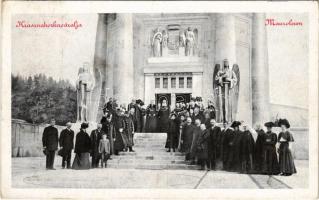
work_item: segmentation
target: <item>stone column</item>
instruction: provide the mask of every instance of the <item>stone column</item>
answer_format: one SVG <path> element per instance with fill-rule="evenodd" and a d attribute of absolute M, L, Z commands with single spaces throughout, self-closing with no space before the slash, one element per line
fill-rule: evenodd
<path fill-rule="evenodd" d="M 252 116 L 253 126 L 257 123 L 263 123 L 270 120 L 269 115 L 270 110 L 269 105 L 269 80 L 268 57 L 267 38 L 265 26 L 265 14 L 255 13 L 252 19 L 252 67 L 251 71 L 252 85 Z"/>
<path fill-rule="evenodd" d="M 134 74 L 133 65 L 133 29 L 132 14 L 116 14 L 116 20 L 115 20 L 117 28 L 116 35 L 117 39 L 116 40 L 117 42 L 115 50 L 114 67 L 114 74 L 113 78 L 114 84 L 114 95 L 118 100 L 118 104 L 128 104 L 133 96 L 134 90 L 133 72 Z"/>
<path fill-rule="evenodd" d="M 154 74 L 145 74 L 145 85 L 144 83 L 145 89 L 144 88 L 145 93 L 144 98 L 145 99 L 145 103 L 146 105 L 150 104 L 150 103 L 153 99 L 155 102 L 155 90 L 154 92 L 155 84 L 155 79 Z"/>
<path fill-rule="evenodd" d="M 203 78 L 203 74 L 198 72 L 194 72 L 196 73 L 192 73 L 192 96 L 194 97 L 198 97 L 196 96 L 202 97 L 202 92 Z M 187 80 L 188 79 L 184 80 L 185 85 L 187 88 Z"/>
<path fill-rule="evenodd" d="M 88 111 L 89 111 L 88 117 L 88 121 L 98 122 L 102 115 L 102 109 L 105 102 L 104 95 L 105 95 L 106 77 L 105 79 L 106 71 L 106 59 L 107 37 L 107 14 L 99 14 L 98 17 L 95 47 L 94 61 L 93 68 L 93 72 L 95 80 L 95 84 L 91 96 L 91 101 L 87 103 L 89 103 Z"/>
<path fill-rule="evenodd" d="M 236 64 L 236 45 L 235 24 L 235 20 L 233 15 L 232 14 L 228 14 L 220 13 L 221 14 L 216 14 L 215 27 L 215 64 L 221 64 L 222 67 L 222 62 L 224 59 L 228 59 L 230 68 L 235 62 Z"/>

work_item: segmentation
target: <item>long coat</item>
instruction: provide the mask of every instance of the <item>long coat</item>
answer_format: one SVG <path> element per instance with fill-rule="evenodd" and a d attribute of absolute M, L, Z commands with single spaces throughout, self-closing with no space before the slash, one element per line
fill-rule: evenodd
<path fill-rule="evenodd" d="M 149 133 L 156 132 L 157 130 L 157 116 L 156 118 L 157 114 L 156 109 L 155 107 L 149 107 L 148 109 L 147 107 L 146 113 L 146 117 L 145 132 Z"/>
<path fill-rule="evenodd" d="M 99 155 L 99 151 L 98 149 L 99 145 L 99 141 L 102 139 L 102 135 L 105 134 L 105 133 L 101 130 L 96 129 L 92 131 L 90 136 L 91 142 L 91 147 L 92 151 L 91 152 L 91 156 L 97 157 Z"/>
<path fill-rule="evenodd" d="M 102 125 L 102 129 L 104 133 L 106 133 L 108 140 L 109 138 L 110 146 L 110 154 L 113 154 L 114 152 L 114 139 L 112 138 L 115 138 L 114 127 L 112 120 L 111 122 L 105 121 Z"/>
<path fill-rule="evenodd" d="M 169 116 L 170 112 L 168 108 L 166 107 L 162 107 L 158 112 L 158 126 L 159 132 L 167 133 L 168 132 L 168 128 Z"/>
<path fill-rule="evenodd" d="M 90 137 L 87 133 L 82 130 L 78 133 L 77 132 L 75 146 L 74 152 L 78 154 L 85 153 L 89 153 L 91 149 L 91 141 Z"/>
<path fill-rule="evenodd" d="M 63 149 L 63 154 L 67 153 L 73 149 L 74 147 L 74 131 L 70 129 L 65 129 L 63 130 L 62 130 L 60 134 L 59 143 L 60 147 L 64 148 Z"/>
<path fill-rule="evenodd" d="M 220 148 L 219 147 L 220 145 L 219 140 L 221 133 L 221 128 L 217 126 L 215 126 L 208 129 L 210 133 L 209 136 L 210 136 L 208 140 L 208 155 L 210 159 L 217 159 L 220 152 Z"/>
<path fill-rule="evenodd" d="M 191 148 L 191 157 L 194 158 L 196 157 L 197 153 L 197 146 L 198 138 L 202 130 L 201 131 L 200 127 L 196 126 L 194 129 L 193 134 L 193 138 Z"/>
<path fill-rule="evenodd" d="M 178 143 L 179 129 L 178 123 L 176 119 L 174 120 L 170 119 L 168 125 L 167 139 L 166 141 L 165 148 L 174 148 L 174 149 L 178 147 Z"/>
<path fill-rule="evenodd" d="M 129 115 L 131 116 L 125 117 L 125 132 L 124 132 L 126 136 L 127 141 L 127 145 L 128 147 L 132 147 L 134 145 L 133 136 L 135 129 L 133 120 L 134 116 L 133 115 Z"/>
<path fill-rule="evenodd" d="M 192 143 L 193 139 L 194 131 L 195 130 L 195 126 L 192 124 L 189 125 L 185 124 L 182 129 L 182 137 L 181 137 L 183 142 L 182 145 L 182 151 L 186 153 L 190 153 Z"/>
<path fill-rule="evenodd" d="M 210 138 L 210 131 L 206 129 L 207 130 L 204 130 L 200 131 L 198 136 L 197 145 L 196 155 L 198 159 L 208 159 L 209 148 Z"/>
<path fill-rule="evenodd" d="M 260 130 L 256 130 L 256 131 L 258 134 L 256 141 L 255 150 L 254 158 L 255 162 L 255 170 L 258 171 L 262 171 L 262 169 L 264 158 L 264 149 L 263 151 L 265 138 L 265 133 L 262 129 Z M 276 135 L 276 139 L 277 141 L 277 137 Z"/>
<path fill-rule="evenodd" d="M 240 165 L 240 141 L 242 132 L 240 131 L 234 131 L 232 130 L 227 132 L 225 140 L 227 150 L 226 157 L 225 169 L 231 171 L 235 171 L 239 170 L 241 166 Z"/>
<path fill-rule="evenodd" d="M 252 171 L 254 168 L 253 154 L 255 150 L 255 143 L 252 134 L 250 133 L 251 132 L 247 130 L 243 132 L 240 140 L 240 151 L 241 167 L 241 171 L 244 172 L 252 172 Z"/>
<path fill-rule="evenodd" d="M 43 133 L 42 140 L 43 147 L 46 147 L 46 150 L 53 151 L 57 150 L 58 148 L 58 129 L 53 126 L 49 126 L 45 128 Z"/>
<path fill-rule="evenodd" d="M 126 142 L 123 136 L 125 129 L 125 121 L 123 116 L 117 116 L 114 120 L 115 133 L 114 150 L 121 151 L 127 146 Z M 120 133 L 120 129 L 123 129 L 122 133 L 121 131 Z"/>
<path fill-rule="evenodd" d="M 289 148 L 289 142 L 294 142 L 294 139 L 292 135 L 289 131 L 285 131 L 287 132 L 283 132 L 279 133 L 278 140 L 280 144 L 279 149 L 279 159 L 280 171 L 283 173 L 290 174 L 297 173 L 291 151 Z M 281 138 L 285 139 L 287 141 L 281 141 Z"/>
<path fill-rule="evenodd" d="M 276 149 L 277 137 L 276 133 L 270 132 L 266 132 L 268 133 L 264 134 L 263 153 L 263 159 L 262 172 L 269 175 L 276 175 L 280 173 L 280 169 L 278 161 Z"/>

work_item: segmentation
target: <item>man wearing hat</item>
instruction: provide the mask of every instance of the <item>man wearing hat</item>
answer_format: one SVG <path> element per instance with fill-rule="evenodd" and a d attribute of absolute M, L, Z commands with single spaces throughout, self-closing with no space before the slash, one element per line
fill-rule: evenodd
<path fill-rule="evenodd" d="M 177 117 L 176 113 L 171 113 L 169 122 L 168 123 L 168 127 L 167 138 L 165 146 L 165 148 L 168 148 L 167 152 L 171 152 L 172 149 L 174 153 L 175 151 L 175 150 L 178 146 L 178 136 L 179 128 L 177 120 L 178 120 Z"/>
<path fill-rule="evenodd" d="M 192 121 L 191 117 L 187 117 L 186 122 L 186 124 L 182 127 L 181 140 L 182 147 L 182 151 L 185 152 L 185 160 L 188 161 L 189 161 L 191 157 L 190 152 L 193 139 L 193 138 L 195 127 L 192 123 Z"/>
<path fill-rule="evenodd" d="M 110 145 L 110 154 L 111 156 L 114 152 L 114 141 L 113 137 L 114 133 L 114 126 L 112 120 L 112 116 L 113 115 L 109 114 L 105 116 L 107 117 L 106 118 L 105 122 L 102 123 L 102 130 L 106 135 L 107 133 L 107 138 L 109 139 Z"/>
<path fill-rule="evenodd" d="M 91 154 L 92 160 L 92 168 L 97 168 L 99 164 L 100 157 L 99 148 L 98 150 L 100 140 L 102 139 L 102 135 L 105 134 L 102 130 L 102 124 L 98 123 L 97 125 L 97 129 L 96 129 L 92 131 L 90 136 L 91 142 L 91 146 L 92 150 Z"/>
<path fill-rule="evenodd" d="M 58 131 L 56 127 L 54 127 L 55 125 L 55 119 L 51 119 L 50 124 L 50 126 L 46 127 L 44 130 L 42 138 L 43 147 L 44 151 L 46 154 L 46 169 L 51 170 L 55 170 L 53 166 L 54 166 L 55 151 L 58 149 Z"/>
<path fill-rule="evenodd" d="M 75 131 L 71 130 L 72 124 L 73 123 L 69 122 L 66 125 L 67 127 L 61 131 L 59 140 L 59 144 L 62 149 L 62 168 L 64 169 L 66 163 L 67 168 L 70 169 L 71 167 L 71 152 L 74 147 L 74 132 Z"/>
<path fill-rule="evenodd" d="M 275 124 L 272 122 L 268 122 L 264 124 L 267 128 L 267 131 L 264 135 L 263 154 L 263 173 L 269 175 L 277 175 L 281 172 L 280 171 L 276 150 L 277 137 L 276 133 L 272 132 L 272 126 L 273 128 Z"/>
<path fill-rule="evenodd" d="M 119 154 L 119 152 L 126 148 L 127 144 L 124 142 L 126 142 L 123 136 L 125 128 L 124 112 L 120 109 L 118 107 L 117 112 L 117 113 L 114 117 L 114 136 L 115 134 L 114 140 L 115 138 L 114 145 L 114 154 L 117 155 Z"/>
<path fill-rule="evenodd" d="M 231 128 L 233 128 L 233 130 L 228 133 L 225 138 L 225 140 L 227 151 L 227 156 L 226 154 L 227 159 L 225 164 L 224 167 L 226 170 L 233 171 L 238 171 L 240 168 L 240 144 L 241 132 L 239 129 L 240 124 L 241 126 L 241 122 L 237 121 L 235 121 L 231 124 Z"/>

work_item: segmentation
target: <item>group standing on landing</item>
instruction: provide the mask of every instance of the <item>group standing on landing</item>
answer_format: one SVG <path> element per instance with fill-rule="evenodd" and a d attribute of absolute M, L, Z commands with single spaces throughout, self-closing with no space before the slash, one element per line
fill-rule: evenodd
<path fill-rule="evenodd" d="M 67 123 L 67 128 L 62 131 L 59 138 L 57 130 L 54 126 L 56 121 L 51 120 L 51 124 L 43 132 L 43 145 L 46 156 L 46 169 L 53 169 L 54 157 L 56 151 L 60 145 L 59 153 L 62 157 L 62 168 L 85 169 L 107 166 L 107 160 L 117 155 L 122 151 L 133 151 L 134 142 L 133 137 L 135 132 L 162 132 L 167 133 L 167 140 L 165 146 L 168 152 L 180 151 L 185 154 L 185 160 L 190 164 L 199 164 L 202 169 L 213 170 L 220 169 L 243 173 L 256 173 L 274 175 L 281 173 L 281 175 L 290 175 L 296 172 L 293 158 L 288 144 L 295 141 L 289 129 L 290 125 L 287 119 L 281 119 L 278 124 L 268 122 L 264 124 L 267 129 L 266 133 L 258 124 L 255 131 L 244 122 L 235 121 L 231 123 L 224 122 L 221 129 L 216 122 L 215 108 L 210 101 L 205 109 L 200 98 L 192 98 L 188 104 L 177 103 L 175 109 L 171 111 L 165 100 L 159 105 L 152 103 L 146 108 L 141 100 L 134 100 L 127 106 L 117 104 L 116 100 L 111 98 L 104 108 L 104 114 L 96 129 L 92 131 L 90 136 L 87 132 L 88 124 L 82 122 L 80 130 L 76 137 L 74 146 L 74 133 L 71 129 L 71 123 Z M 281 126 L 281 131 L 278 136 L 271 129 L 275 126 Z M 71 152 L 74 148 L 75 158 L 71 167 Z M 279 142 L 279 149 L 275 146 Z"/>

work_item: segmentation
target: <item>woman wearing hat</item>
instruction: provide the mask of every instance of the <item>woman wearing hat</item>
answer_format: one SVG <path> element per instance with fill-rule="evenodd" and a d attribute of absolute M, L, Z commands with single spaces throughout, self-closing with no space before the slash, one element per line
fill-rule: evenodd
<path fill-rule="evenodd" d="M 294 142 L 294 139 L 292 135 L 288 130 L 290 127 L 289 121 L 286 119 L 280 119 L 279 122 L 279 124 L 282 130 L 282 132 L 280 132 L 278 138 L 278 142 L 280 143 L 279 150 L 279 163 L 280 167 L 281 175 L 288 176 L 293 175 L 291 174 L 296 173 L 296 169 L 294 163 L 294 162 L 291 151 L 289 148 L 289 144 L 290 142 Z"/>
<path fill-rule="evenodd" d="M 76 155 L 73 162 L 72 169 L 80 170 L 83 169 L 89 169 L 90 167 L 90 161 L 89 161 L 91 146 L 91 142 L 90 137 L 86 131 L 87 127 L 88 129 L 88 124 L 86 123 L 82 123 L 81 126 L 80 131 L 76 136 L 75 148 L 74 153 L 75 151 Z"/>
<path fill-rule="evenodd" d="M 178 128 L 177 115 L 174 113 L 172 113 L 170 117 L 170 119 L 168 123 L 168 127 L 167 138 L 165 148 L 168 148 L 167 152 L 171 152 L 171 150 L 172 148 L 174 153 L 175 151 L 175 150 L 178 146 L 179 126 Z"/>
<path fill-rule="evenodd" d="M 275 124 L 272 122 L 268 122 L 264 124 L 267 128 L 267 132 L 264 134 L 263 143 L 263 170 L 262 170 L 264 174 L 273 175 L 277 175 L 281 172 L 280 171 L 276 150 L 277 137 L 276 133 L 272 132 L 272 128 Z"/>

